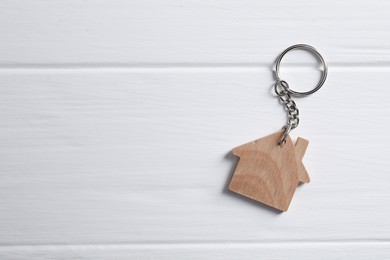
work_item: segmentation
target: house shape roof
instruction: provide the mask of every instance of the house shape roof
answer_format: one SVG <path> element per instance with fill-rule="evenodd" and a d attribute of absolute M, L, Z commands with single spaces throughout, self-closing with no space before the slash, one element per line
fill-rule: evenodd
<path fill-rule="evenodd" d="M 295 191 L 300 181 L 307 184 L 310 180 L 309 176 L 302 162 L 302 159 L 308 145 L 308 141 L 302 138 L 298 138 L 295 146 L 289 136 L 287 136 L 285 145 L 281 146 L 277 143 L 284 131 L 281 131 L 234 148 L 232 153 L 240 158 L 228 188 L 232 191 L 280 210 L 287 211 Z"/>

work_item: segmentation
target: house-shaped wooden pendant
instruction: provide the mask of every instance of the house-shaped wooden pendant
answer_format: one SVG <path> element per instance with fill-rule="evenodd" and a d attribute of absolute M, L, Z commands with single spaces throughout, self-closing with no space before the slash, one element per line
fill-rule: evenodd
<path fill-rule="evenodd" d="M 283 211 L 287 211 L 295 191 L 300 181 L 307 184 L 310 180 L 302 161 L 305 152 L 308 145 L 308 141 L 302 138 L 298 138 L 295 146 L 288 135 L 285 143 L 282 147 L 278 143 L 283 131 L 281 131 L 240 146 L 233 149 L 233 154 L 240 158 L 229 186 L 230 190 L 237 193 L 275 208 Z"/>

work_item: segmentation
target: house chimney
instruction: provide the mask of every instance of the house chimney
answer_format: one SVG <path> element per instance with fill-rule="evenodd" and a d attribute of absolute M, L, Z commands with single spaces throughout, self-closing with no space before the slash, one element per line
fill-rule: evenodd
<path fill-rule="evenodd" d="M 296 140 L 295 149 L 294 147 L 297 162 L 298 168 L 298 178 L 300 182 L 306 183 L 310 182 L 310 178 L 302 162 L 302 160 L 308 145 L 308 140 L 298 137 L 297 142 Z"/>

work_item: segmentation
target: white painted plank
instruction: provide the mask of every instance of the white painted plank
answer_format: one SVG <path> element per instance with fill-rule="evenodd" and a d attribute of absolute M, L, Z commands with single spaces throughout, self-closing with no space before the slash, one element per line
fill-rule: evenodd
<path fill-rule="evenodd" d="M 390 9 L 390 2 L 385 0 L 359 1 L 324 0 L 320 1 L 303 0 L 297 1 L 261 1 L 253 0 L 231 1 L 220 0 L 208 1 L 154 0 L 136 1 L 117 0 L 95 1 L 91 0 L 25 1 L 4 0 L 0 2 L 0 34 L 2 38 L 0 52 L 0 66 L 13 66 L 17 67 L 30 66 L 67 66 L 72 67 L 89 66 L 93 67 L 108 66 L 146 66 L 157 64 L 172 66 L 184 65 L 191 66 L 229 66 L 237 64 L 241 66 L 252 66 L 269 64 L 285 47 L 302 42 L 312 44 L 320 49 L 331 64 L 347 64 L 351 66 L 364 64 L 377 65 L 389 65 L 390 55 L 390 17 L 387 13 Z"/>
<path fill-rule="evenodd" d="M 301 114 L 301 126 L 292 133 L 293 137 L 302 136 L 312 141 L 304 160 L 313 182 L 298 189 L 288 213 L 280 214 L 231 194 L 224 190 L 236 160 L 227 154 L 233 147 L 280 129 L 286 116 L 271 91 L 272 77 L 268 69 L 220 69 L 148 70 L 15 70 L 2 70 L 0 77 L 0 245 L 84 244 L 107 243 L 166 243 L 248 242 L 363 241 L 390 240 L 390 232 L 390 185 L 389 136 L 390 126 L 387 117 L 390 110 L 389 91 L 383 84 L 388 78 L 388 69 L 332 70 L 324 88 L 314 95 L 297 101 Z M 304 84 L 309 77 L 300 77 Z"/>
<path fill-rule="evenodd" d="M 279 260 L 282 259 L 297 259 L 301 260 L 324 259 L 333 259 L 337 260 L 354 259 L 358 260 L 369 259 L 387 259 L 390 255 L 390 247 L 388 242 L 377 242 L 373 243 L 288 243 L 254 244 L 234 244 L 230 243 L 208 244 L 170 244 L 148 245 L 93 245 L 71 246 L 30 246 L 0 247 L 0 258 L 6 260 L 22 260 L 26 259 L 30 260 L 41 259 L 93 259 L 97 260 L 104 259 L 135 259 L 139 260 L 148 259 L 157 259 L 162 260 L 169 259 L 201 259 L 230 260 L 244 259 L 248 260 L 269 259 Z"/>

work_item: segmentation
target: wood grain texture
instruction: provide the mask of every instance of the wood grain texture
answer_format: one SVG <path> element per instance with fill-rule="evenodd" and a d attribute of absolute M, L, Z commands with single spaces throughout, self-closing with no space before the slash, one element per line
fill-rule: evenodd
<path fill-rule="evenodd" d="M 96 260 L 111 259 L 122 260 L 135 259 L 144 260 L 157 259 L 161 260 L 182 259 L 205 259 L 228 260 L 246 259 L 247 260 L 270 259 L 289 259 L 312 260 L 314 255 L 318 259 L 328 259 L 343 260 L 352 258 L 357 260 L 376 259 L 386 259 L 390 253 L 390 246 L 388 242 L 378 242 L 372 243 L 351 242 L 343 243 L 338 242 L 320 243 L 262 243 L 264 244 L 252 243 L 238 244 L 229 242 L 221 243 L 185 244 L 169 244 L 111 245 L 87 245 L 77 246 L 73 245 L 65 246 L 30 246 L 6 247 L 0 248 L 0 258 L 10 260 L 30 260 L 53 259 L 65 260 L 70 259 L 92 259 Z"/>
<path fill-rule="evenodd" d="M 390 109 L 387 90 L 373 91 L 372 86 L 378 86 L 388 78 L 388 70 L 377 71 L 362 69 L 358 71 L 332 70 L 326 85 L 316 95 L 296 100 L 301 113 L 301 125 L 290 134 L 293 138 L 299 134 L 311 140 L 310 152 L 305 155 L 305 165 L 310 171 L 312 182 L 297 189 L 288 214 L 278 214 L 224 190 L 238 160 L 227 155 L 233 146 L 278 130 L 285 123 L 285 114 L 276 97 L 272 95 L 272 77 L 268 69 L 251 71 L 217 69 L 171 73 L 155 71 L 108 71 L 50 70 L 2 71 L 0 90 L 0 159 L 0 245 L 104 244 L 229 242 L 252 243 L 323 241 L 388 241 L 390 232 L 390 212 L 386 206 L 390 201 L 389 161 L 387 157 L 390 151 L 389 125 L 385 119 Z M 354 99 L 345 99 L 346 93 L 355 93 Z M 366 107 L 357 114 L 355 109 L 364 103 Z"/>
<path fill-rule="evenodd" d="M 308 146 L 309 141 L 299 137 L 298 136 L 296 143 L 294 147 L 295 153 L 296 158 L 298 167 L 298 180 L 303 183 L 308 183 L 310 182 L 310 178 L 305 167 L 303 163 L 303 157 L 305 153 Z"/>
<path fill-rule="evenodd" d="M 41 67 L 56 66 L 81 67 L 156 66 L 167 65 L 178 68 L 189 66 L 267 66 L 275 59 L 276 55 L 290 45 L 303 42 L 312 44 L 320 50 L 330 65 L 346 66 L 389 65 L 390 49 L 388 42 L 390 38 L 390 26 L 388 15 L 390 2 L 385 0 L 357 1 L 350 0 L 341 2 L 337 0 L 315 1 L 306 0 L 290 1 L 261 1 L 253 0 L 231 1 L 215 0 L 207 2 L 195 1 L 167 0 L 163 3 L 157 0 L 131 1 L 121 0 L 99 1 L 90 0 L 24 1 L 2 0 L 0 4 L 0 33 L 3 39 L 0 50 L 0 66 L 24 67 L 29 65 Z"/>
<path fill-rule="evenodd" d="M 288 135 L 286 139 L 286 143 L 282 146 L 279 145 L 279 141 L 284 131 L 278 131 L 278 132 L 256 140 L 233 149 L 232 153 L 240 158 L 239 162 L 236 168 L 229 186 L 230 190 L 237 193 L 282 211 L 287 211 L 300 179 L 306 179 L 307 173 L 302 163 L 302 159 L 308 143 L 305 139 L 299 138 L 298 142 L 294 145 Z M 296 149 L 298 152 L 297 156 L 295 153 Z"/>
<path fill-rule="evenodd" d="M 389 168 L 390 140 L 388 75 L 390 71 L 390 29 L 389 2 L 384 0 L 330 1 L 221 1 L 157 1 L 93 0 L 19 1 L 0 1 L 0 210 L 0 259 L 290 259 L 390 259 L 390 221 L 390 189 Z M 329 76 L 323 88 L 313 96 L 295 100 L 300 110 L 301 124 L 290 136 L 305 136 L 312 142 L 303 162 L 310 173 L 311 184 L 298 186 L 288 214 L 280 214 L 226 190 L 238 159 L 229 153 L 232 147 L 279 130 L 285 122 L 285 113 L 273 93 L 272 63 L 282 50 L 295 43 L 308 43 L 318 48 L 329 64 Z M 302 91 L 312 87 L 318 76 L 313 58 L 296 51 L 283 59 L 282 76 L 293 89 Z M 302 182 L 310 181 L 303 173 Z"/>

